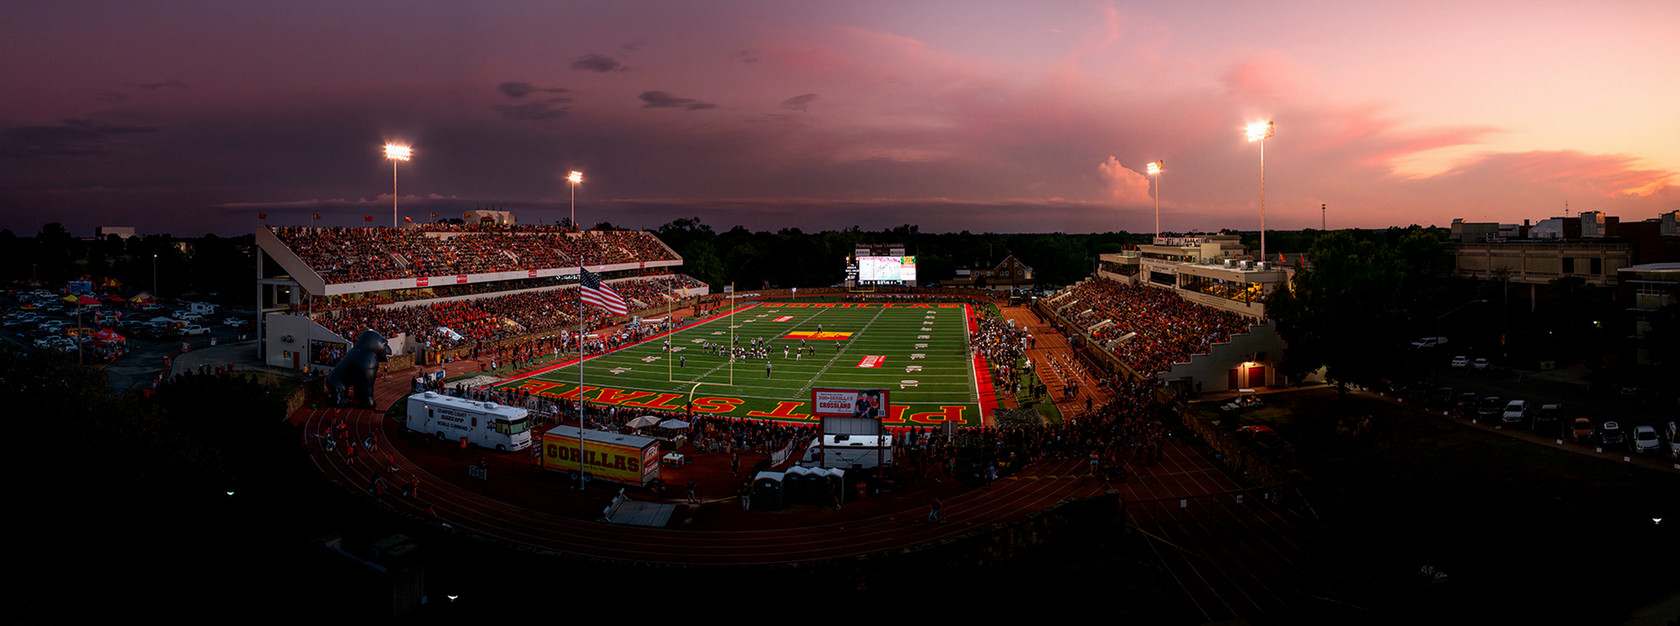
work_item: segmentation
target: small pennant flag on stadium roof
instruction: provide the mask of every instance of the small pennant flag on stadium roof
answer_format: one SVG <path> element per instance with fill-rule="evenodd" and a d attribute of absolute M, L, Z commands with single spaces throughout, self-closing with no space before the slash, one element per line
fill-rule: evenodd
<path fill-rule="evenodd" d="M 259 221 L 260 220 L 266 220 L 268 215 L 264 212 L 258 212 Z"/>
<path fill-rule="evenodd" d="M 364 215 L 364 222 L 372 222 L 372 218 L 371 215 Z"/>
<path fill-rule="evenodd" d="M 602 283 L 598 275 L 580 268 L 581 273 L 580 280 L 581 290 L 580 297 L 584 303 L 589 304 L 618 315 L 628 315 L 628 310 L 625 300 L 608 286 Z"/>
<path fill-rule="evenodd" d="M 437 218 L 438 216 L 438 214 L 434 212 L 433 212 L 429 215 L 433 218 Z"/>
<path fill-rule="evenodd" d="M 412 217 L 404 216 L 404 219 L 405 223 L 413 223 Z"/>
<path fill-rule="evenodd" d="M 312 214 L 311 219 L 314 220 L 318 220 L 322 217 L 318 214 Z"/>

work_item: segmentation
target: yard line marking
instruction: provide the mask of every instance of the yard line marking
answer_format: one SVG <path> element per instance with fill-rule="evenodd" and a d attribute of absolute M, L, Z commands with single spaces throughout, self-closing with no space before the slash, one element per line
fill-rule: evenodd
<path fill-rule="evenodd" d="M 832 366 L 851 346 L 851 342 L 848 342 L 845 346 L 832 357 L 828 361 L 816 375 L 807 380 L 806 384 L 800 388 L 800 394 L 808 394 L 812 388 L 815 381 L 822 378 Z M 883 307 L 860 329 L 853 336 L 862 336 L 888 308 Z"/>

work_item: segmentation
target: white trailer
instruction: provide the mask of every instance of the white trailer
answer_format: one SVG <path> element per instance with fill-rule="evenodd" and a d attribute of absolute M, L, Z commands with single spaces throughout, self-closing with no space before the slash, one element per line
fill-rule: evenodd
<path fill-rule="evenodd" d="M 438 394 L 433 391 L 411 395 L 408 402 L 407 426 L 412 431 L 434 435 L 440 439 L 451 440 L 465 439 L 468 443 L 500 451 L 523 450 L 531 445 L 531 422 L 527 409 L 480 401 L 475 401 Z"/>
<path fill-rule="evenodd" d="M 806 451 L 804 461 L 825 468 L 847 468 L 858 466 L 869 468 L 880 466 L 889 466 L 893 464 L 893 444 L 890 435 L 842 435 L 826 435 L 814 440 Z"/>

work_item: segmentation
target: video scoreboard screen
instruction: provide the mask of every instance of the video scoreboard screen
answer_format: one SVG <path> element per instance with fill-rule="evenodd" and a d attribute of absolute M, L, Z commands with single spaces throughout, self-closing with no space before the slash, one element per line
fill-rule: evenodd
<path fill-rule="evenodd" d="M 888 244 L 866 245 L 859 244 L 855 249 L 853 257 L 848 261 L 847 278 L 862 286 L 916 286 L 916 256 L 906 255 L 903 244 Z"/>

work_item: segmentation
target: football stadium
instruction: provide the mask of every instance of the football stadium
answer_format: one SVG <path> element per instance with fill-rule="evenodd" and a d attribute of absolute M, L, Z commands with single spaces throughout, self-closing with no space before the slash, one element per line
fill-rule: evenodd
<path fill-rule="evenodd" d="M 709 285 L 684 274 L 684 259 L 652 233 L 522 225 L 503 212 L 467 212 L 461 219 L 393 228 L 264 227 L 258 231 L 262 362 L 325 381 L 330 398 L 296 413 L 319 470 L 393 508 L 504 545 L 563 556 L 692 567 L 821 563 L 839 580 L 855 576 L 858 560 L 898 551 L 963 554 L 974 540 L 993 541 L 1038 514 L 1116 516 L 1174 549 L 1155 556 L 1160 567 L 1188 577 L 1208 552 L 1236 555 L 1221 566 L 1267 582 L 1271 600 L 1247 607 L 1230 605 L 1218 594 L 1248 590 L 1254 583 L 1228 577 L 1228 587 L 1182 589 L 1211 616 L 1277 612 L 1318 583 L 1283 560 L 1260 554 L 1272 542 L 1306 545 L 1311 519 L 1281 495 L 1284 478 L 1255 456 L 1238 463 L 1185 444 L 1184 395 L 1195 392 L 1249 393 L 1285 382 L 1275 369 L 1284 349 L 1262 307 L 1266 295 L 1286 282 L 1290 270 L 1248 260 L 1234 235 L 1172 237 L 1103 257 L 1097 271 L 1076 285 L 1023 298 L 1032 270 L 1009 258 L 985 285 L 919 286 L 916 251 L 898 243 L 864 243 L 833 263 L 845 269 L 842 285 L 751 289 Z M 378 454 L 388 462 L 374 468 L 357 459 Z"/>
<path fill-rule="evenodd" d="M 1680 532 L 1680 185 L 1671 100 L 1680 2 L 1550 3 L 1537 10 L 1455 2 L 1448 13 L 1409 3 L 879 2 L 561 2 L 473 3 L 23 3 L 8 13 L 7 111 L 0 125 L 0 372 L 12 416 L 68 435 L 8 449 L 12 539 L 0 554 L 0 623 L 93 623 L 161 615 L 189 623 L 673 621 L 738 611 L 752 618 L 878 620 L 905 605 L 948 621 L 1015 620 L 1088 604 L 1122 624 L 1680 623 L 1680 573 L 1661 552 Z"/>

